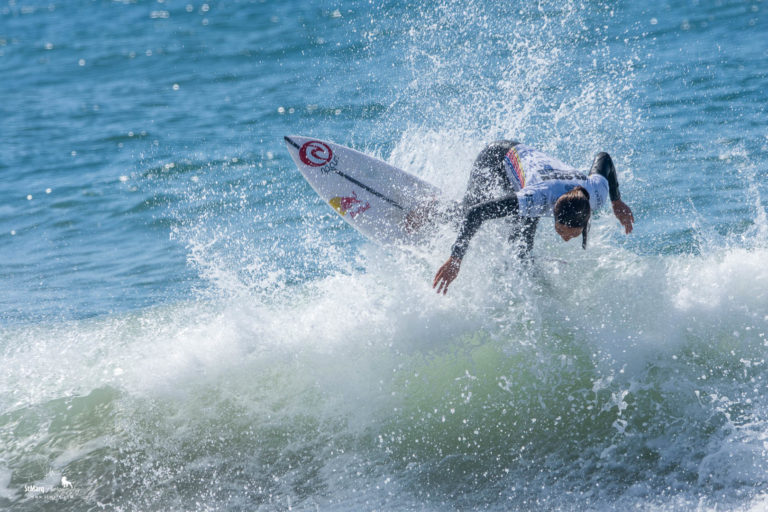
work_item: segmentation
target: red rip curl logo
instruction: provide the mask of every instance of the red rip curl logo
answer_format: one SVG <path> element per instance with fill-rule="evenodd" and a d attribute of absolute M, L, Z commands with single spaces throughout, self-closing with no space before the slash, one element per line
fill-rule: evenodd
<path fill-rule="evenodd" d="M 300 148 L 299 153 L 300 160 L 306 165 L 313 167 L 320 167 L 330 162 L 333 157 L 333 153 L 330 147 L 324 143 L 319 141 L 308 141 Z"/>

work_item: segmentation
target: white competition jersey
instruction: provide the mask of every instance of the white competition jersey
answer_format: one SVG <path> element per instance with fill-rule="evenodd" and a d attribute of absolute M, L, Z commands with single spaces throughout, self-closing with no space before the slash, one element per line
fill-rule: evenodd
<path fill-rule="evenodd" d="M 595 211 L 604 205 L 609 194 L 609 183 L 602 175 L 594 174 L 589 176 L 555 158 L 523 144 L 517 144 L 507 153 L 504 160 L 504 165 L 510 182 L 515 189 L 519 204 L 519 215 L 526 217 L 538 217 L 552 214 L 554 205 L 558 198 L 578 185 L 588 190 L 591 210 Z"/>

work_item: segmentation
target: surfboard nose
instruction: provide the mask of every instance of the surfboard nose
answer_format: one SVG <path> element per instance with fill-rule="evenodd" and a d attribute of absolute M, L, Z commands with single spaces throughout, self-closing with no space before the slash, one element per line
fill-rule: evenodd
<path fill-rule="evenodd" d="M 293 140 L 288 136 L 284 136 L 284 141 L 285 139 L 286 143 L 293 147 L 297 149 L 299 149 L 299 145 Z"/>

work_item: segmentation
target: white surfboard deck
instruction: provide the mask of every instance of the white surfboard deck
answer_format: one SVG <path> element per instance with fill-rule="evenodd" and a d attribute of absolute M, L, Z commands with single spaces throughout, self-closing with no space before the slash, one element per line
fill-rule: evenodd
<path fill-rule="evenodd" d="M 301 136 L 285 136 L 285 140 L 289 151 L 300 172 L 322 199 L 327 203 L 349 224 L 368 238 L 384 245 L 417 243 L 421 237 L 419 233 L 411 233 L 405 226 L 406 215 L 416 208 L 442 199 L 442 193 L 438 188 L 416 177 L 385 162 L 344 146 L 318 139 Z"/>

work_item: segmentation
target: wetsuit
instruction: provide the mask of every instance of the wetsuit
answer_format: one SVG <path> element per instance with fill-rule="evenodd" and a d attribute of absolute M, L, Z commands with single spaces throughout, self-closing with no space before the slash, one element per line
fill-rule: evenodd
<path fill-rule="evenodd" d="M 615 168 L 609 155 L 603 152 L 597 155 L 588 176 L 555 158 L 515 141 L 501 140 L 492 143 L 485 147 L 478 156 L 473 166 L 467 191 L 462 202 L 464 217 L 457 240 L 452 248 L 451 257 L 462 259 L 471 239 L 485 220 L 514 216 L 516 221 L 509 239 L 519 245 L 519 257 L 530 256 L 539 216 L 551 214 L 555 203 L 560 196 L 576 186 L 582 186 L 589 192 L 591 209 L 596 210 L 604 204 L 607 195 L 612 202 L 621 198 Z"/>

